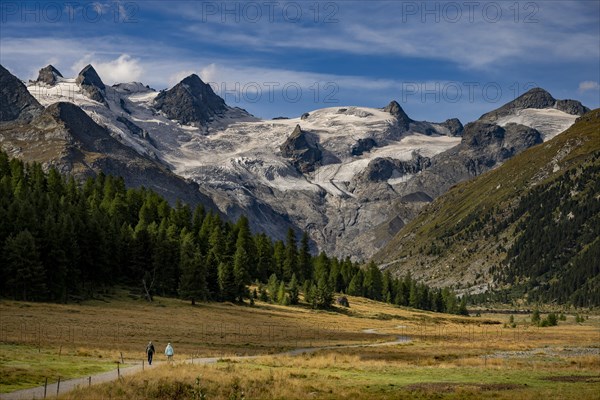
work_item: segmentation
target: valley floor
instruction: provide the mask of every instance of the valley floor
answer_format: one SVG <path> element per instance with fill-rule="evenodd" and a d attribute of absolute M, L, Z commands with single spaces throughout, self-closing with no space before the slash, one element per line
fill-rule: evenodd
<path fill-rule="evenodd" d="M 331 311 L 315 311 L 302 307 L 286 307 L 259 302 L 254 307 L 214 303 L 192 306 L 179 300 L 159 298 L 152 304 L 129 298 L 126 292 L 119 292 L 99 300 L 70 305 L 0 301 L 0 394 L 43 384 L 46 377 L 50 383 L 79 376 L 86 377 L 115 368 L 116 361 L 125 361 L 121 368 L 141 364 L 146 343 L 151 340 L 156 344 L 158 364 L 113 382 L 83 387 L 60 396 L 66 399 L 178 399 L 205 398 L 209 399 L 320 398 L 376 399 L 395 398 L 600 398 L 600 317 L 592 314 L 583 324 L 576 324 L 571 314 L 556 327 L 539 328 L 529 325 L 529 315 L 515 315 L 516 328 L 506 326 L 509 316 L 486 314 L 480 317 L 460 317 L 401 308 L 360 298 L 349 297 L 351 308 L 336 308 Z M 164 365 L 162 353 L 167 341 L 175 347 L 175 365 Z M 392 342 L 399 341 L 386 346 L 362 346 L 367 344 Z M 198 364 L 199 358 L 211 358 L 212 363 Z M 325 347 L 319 350 L 290 350 Z"/>

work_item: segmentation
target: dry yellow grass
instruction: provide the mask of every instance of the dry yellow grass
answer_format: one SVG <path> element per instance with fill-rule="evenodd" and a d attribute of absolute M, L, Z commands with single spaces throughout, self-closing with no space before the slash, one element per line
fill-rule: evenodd
<path fill-rule="evenodd" d="M 216 303 L 193 306 L 179 300 L 159 298 L 153 303 L 129 299 L 121 291 L 105 301 L 92 301 L 79 305 L 64 305 L 0 301 L 0 342 L 17 345 L 38 346 L 45 351 L 58 352 L 61 345 L 66 352 L 94 359 L 119 360 L 121 351 L 126 360 L 142 360 L 148 339 L 156 343 L 160 360 L 163 347 L 168 341 L 174 344 L 177 360 L 195 357 L 271 354 L 294 348 L 325 346 L 339 346 L 335 349 L 295 357 L 269 356 L 253 359 L 224 361 L 213 365 L 197 366 L 180 364 L 173 367 L 158 367 L 116 384 L 100 385 L 68 394 L 64 398 L 81 399 L 114 398 L 140 399 L 165 398 L 189 398 L 197 388 L 195 379 L 200 375 L 200 387 L 213 399 L 228 399 L 244 390 L 246 398 L 398 398 L 416 396 L 431 397 L 441 393 L 451 398 L 492 396 L 515 399 L 541 395 L 552 389 L 569 399 L 569 386 L 594 398 L 592 389 L 598 389 L 599 382 L 569 382 L 545 380 L 545 376 L 598 375 L 600 363 L 595 352 L 600 344 L 599 316 L 592 315 L 584 324 L 575 324 L 571 316 L 557 327 L 539 328 L 525 324 L 520 315 L 517 328 L 507 328 L 508 315 L 485 315 L 481 317 L 461 317 L 401 308 L 360 298 L 349 297 L 351 308 L 328 311 L 316 311 L 301 307 L 285 307 L 257 302 L 255 307 Z M 362 347 L 346 348 L 341 346 L 391 340 L 399 336 L 410 337 L 411 343 L 384 347 Z M 508 383 L 519 386 L 493 386 Z"/>

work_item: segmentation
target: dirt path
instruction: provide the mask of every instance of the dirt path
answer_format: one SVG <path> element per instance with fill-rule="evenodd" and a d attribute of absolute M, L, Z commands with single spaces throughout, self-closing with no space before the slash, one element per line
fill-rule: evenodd
<path fill-rule="evenodd" d="M 92 384 L 98 384 L 117 380 L 121 377 L 133 375 L 137 373 L 155 368 L 161 365 L 165 365 L 167 361 L 157 361 L 152 365 L 139 363 L 131 366 L 120 368 L 119 372 L 115 370 L 93 375 L 89 377 L 76 378 L 67 380 L 60 382 L 59 393 L 63 394 L 73 390 L 78 387 L 85 387 Z M 296 356 L 308 353 L 313 353 L 322 350 L 331 350 L 347 348 L 373 347 L 386 346 L 411 342 L 410 338 L 399 335 L 395 341 L 364 344 L 300 348 L 272 355 L 240 356 L 226 358 L 231 360 L 252 359 L 268 356 Z M 21 400 L 44 399 L 44 386 L 40 386 L 35 388 L 19 390 L 9 393 L 0 394 L 0 400 Z M 189 364 L 210 364 L 215 363 L 223 357 L 210 357 L 206 358 L 200 358 L 188 359 L 178 362 Z M 55 382 L 48 385 L 46 389 L 46 398 L 51 398 L 56 397 L 58 384 Z M 372 328 L 362 332 L 378 335 L 383 335 Z"/>

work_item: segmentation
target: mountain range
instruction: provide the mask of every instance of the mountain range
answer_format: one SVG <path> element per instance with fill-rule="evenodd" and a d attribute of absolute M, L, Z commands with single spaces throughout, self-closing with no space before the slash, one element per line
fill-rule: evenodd
<path fill-rule="evenodd" d="M 588 109 L 575 100 L 556 100 L 545 90 L 537 88 L 465 125 L 455 118 L 440 122 L 416 121 L 410 118 L 395 100 L 381 108 L 349 106 L 309 110 L 296 118 L 263 120 L 238 107 L 231 107 L 194 73 L 168 90 L 157 91 L 139 82 L 106 85 L 90 64 L 74 78 L 66 78 L 52 65 L 41 69 L 36 81 L 23 82 L 0 65 L 0 147 L 12 156 L 56 166 L 62 171 L 81 179 L 102 172 L 123 176 L 128 187 L 147 186 L 173 202 L 178 198 L 190 204 L 202 204 L 233 219 L 246 214 L 254 231 L 262 231 L 277 239 L 283 239 L 288 227 L 309 233 L 313 248 L 338 256 L 366 260 L 379 251 L 378 258 L 390 262 L 393 257 L 384 247 L 431 202 L 459 183 L 495 169 L 517 154 L 551 139 L 567 129 Z"/>

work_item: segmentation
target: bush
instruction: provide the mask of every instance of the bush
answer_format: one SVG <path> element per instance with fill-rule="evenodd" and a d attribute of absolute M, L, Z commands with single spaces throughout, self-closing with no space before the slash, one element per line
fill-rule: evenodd
<path fill-rule="evenodd" d="M 546 319 L 548 320 L 549 326 L 557 326 L 558 324 L 558 319 L 556 314 L 554 313 L 550 313 L 547 317 Z"/>

